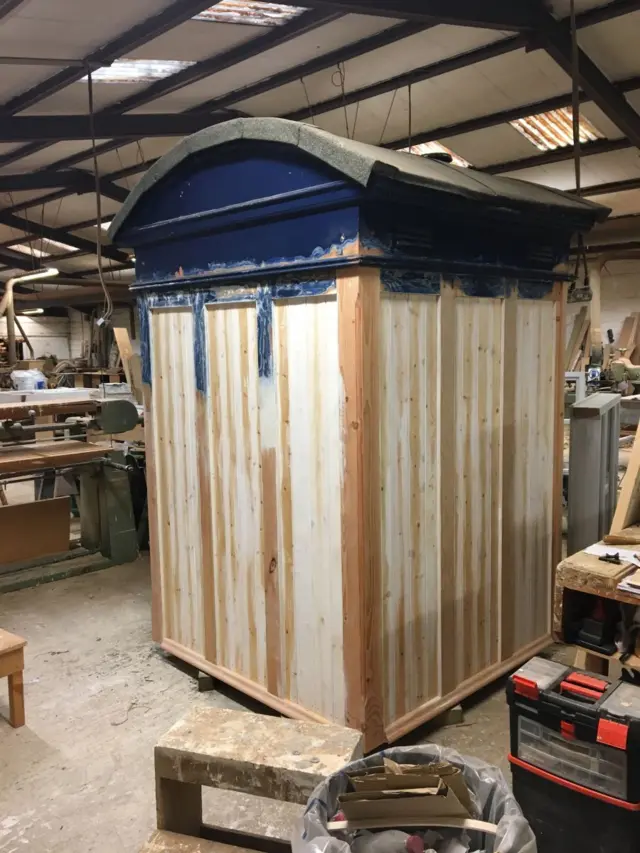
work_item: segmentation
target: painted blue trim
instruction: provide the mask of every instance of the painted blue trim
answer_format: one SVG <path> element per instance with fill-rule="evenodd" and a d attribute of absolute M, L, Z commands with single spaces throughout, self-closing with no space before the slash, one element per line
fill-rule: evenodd
<path fill-rule="evenodd" d="M 382 268 L 381 273 L 381 281 L 383 289 L 387 292 L 405 294 L 436 295 L 440 293 L 441 283 L 441 275 L 434 273 L 427 273 L 420 275 L 414 271 Z"/>
<path fill-rule="evenodd" d="M 144 384 L 151 385 L 151 357 L 149 312 L 148 301 L 141 296 L 137 301 L 139 320 L 140 349 L 142 370 L 142 380 Z"/>
<path fill-rule="evenodd" d="M 379 266 L 379 259 L 375 259 L 375 263 L 369 264 L 369 259 L 357 256 L 331 257 L 323 260 L 311 262 L 307 261 L 278 264 L 234 271 L 222 270 L 218 273 L 212 272 L 206 273 L 196 276 L 187 276 L 175 277 L 149 282 L 134 283 L 129 290 L 138 293 L 151 293 L 155 291 L 166 291 L 183 288 L 190 285 L 200 288 L 208 284 L 214 287 L 239 282 L 254 281 L 256 286 L 266 278 L 282 276 L 288 274 L 312 273 L 319 269 L 324 271 L 318 275 L 325 275 L 324 268 L 335 269 L 362 264 Z"/>
<path fill-rule="evenodd" d="M 197 390 L 204 394 L 208 393 L 208 364 L 206 340 L 206 306 L 214 304 L 238 304 L 252 302 L 256 303 L 256 312 L 258 347 L 258 370 L 260 378 L 270 378 L 273 374 L 272 331 L 274 299 L 289 299 L 321 296 L 335 286 L 335 279 L 311 280 L 288 280 L 260 286 L 247 291 L 236 288 L 220 287 L 212 290 L 172 291 L 165 293 L 154 293 L 138 296 L 143 381 L 151 386 L 150 311 L 157 309 L 192 309 L 194 318 L 194 367 Z"/>
<path fill-rule="evenodd" d="M 267 287 L 259 287 L 257 294 L 256 309 L 257 319 L 258 374 L 260 378 L 270 378 L 273 372 L 272 341 L 273 303 L 271 288 Z"/>
<path fill-rule="evenodd" d="M 458 280 L 460 288 L 466 296 L 488 298 L 507 298 L 509 291 L 509 284 L 506 278 L 489 276 L 485 277 L 475 276 L 460 276 Z"/>
<path fill-rule="evenodd" d="M 336 285 L 335 279 L 331 279 L 319 281 L 315 280 L 291 282 L 279 284 L 276 282 L 271 289 L 273 299 L 306 298 L 323 295 Z"/>
<path fill-rule="evenodd" d="M 524 299 L 532 299 L 537 300 L 542 299 L 550 295 L 553 289 L 554 282 L 550 280 L 544 281 L 519 280 L 517 284 L 518 297 Z"/>

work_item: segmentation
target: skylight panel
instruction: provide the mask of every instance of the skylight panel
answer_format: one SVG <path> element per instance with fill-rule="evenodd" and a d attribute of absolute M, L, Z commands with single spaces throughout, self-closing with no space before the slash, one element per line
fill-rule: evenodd
<path fill-rule="evenodd" d="M 511 125 L 541 151 L 551 151 L 573 145 L 573 113 L 571 108 L 565 108 L 520 119 L 510 122 Z M 581 115 L 579 121 L 580 132 L 579 136 L 581 144 L 603 138 L 603 134 L 585 117 Z"/>

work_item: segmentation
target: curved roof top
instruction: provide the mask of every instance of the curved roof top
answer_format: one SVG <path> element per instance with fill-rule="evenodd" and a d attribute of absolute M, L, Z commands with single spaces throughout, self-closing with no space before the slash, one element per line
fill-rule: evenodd
<path fill-rule="evenodd" d="M 193 154 L 241 139 L 279 143 L 294 146 L 332 167 L 366 188 L 373 174 L 383 174 L 391 180 L 473 200 L 521 207 L 544 208 L 583 218 L 585 228 L 607 218 L 609 211 L 606 207 L 566 193 L 515 179 L 493 175 L 402 152 L 387 149 L 337 136 L 310 125 L 279 118 L 238 118 L 205 129 L 185 138 L 151 167 L 129 195 L 108 229 L 108 238 L 114 238 L 143 195 L 150 191 L 162 178 Z"/>

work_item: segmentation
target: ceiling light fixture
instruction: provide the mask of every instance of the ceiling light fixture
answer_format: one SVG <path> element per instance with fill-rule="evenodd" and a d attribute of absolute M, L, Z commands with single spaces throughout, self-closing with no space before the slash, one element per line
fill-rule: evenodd
<path fill-rule="evenodd" d="M 21 315 L 34 315 L 43 314 L 44 312 L 43 308 L 34 308 L 30 309 L 25 309 L 18 312 Z"/>

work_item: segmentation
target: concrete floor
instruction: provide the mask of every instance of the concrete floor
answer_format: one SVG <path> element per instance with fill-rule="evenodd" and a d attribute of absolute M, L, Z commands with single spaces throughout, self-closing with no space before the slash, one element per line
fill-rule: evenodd
<path fill-rule="evenodd" d="M 154 826 L 153 749 L 156 739 L 195 703 L 224 707 L 260 709 L 233 691 L 198 693 L 195 680 L 153 647 L 150 638 L 150 591 L 147 559 L 135 563 L 0 596 L 0 625 L 27 638 L 25 684 L 27 726 L 14 731 L 5 720 L 8 713 L 6 695 L 0 697 L 0 852 L 9 853 L 30 849 L 42 853 L 136 853 Z M 403 741 L 403 745 L 431 740 L 499 765 L 508 775 L 508 720 L 502 682 L 477 696 L 465 710 L 464 724 L 437 729 L 424 727 Z M 249 826 L 248 805 L 232 793 L 205 791 L 205 817 L 230 826 Z M 279 808 L 265 799 L 261 827 L 277 837 L 287 837 L 301 807 L 285 805 Z"/>

